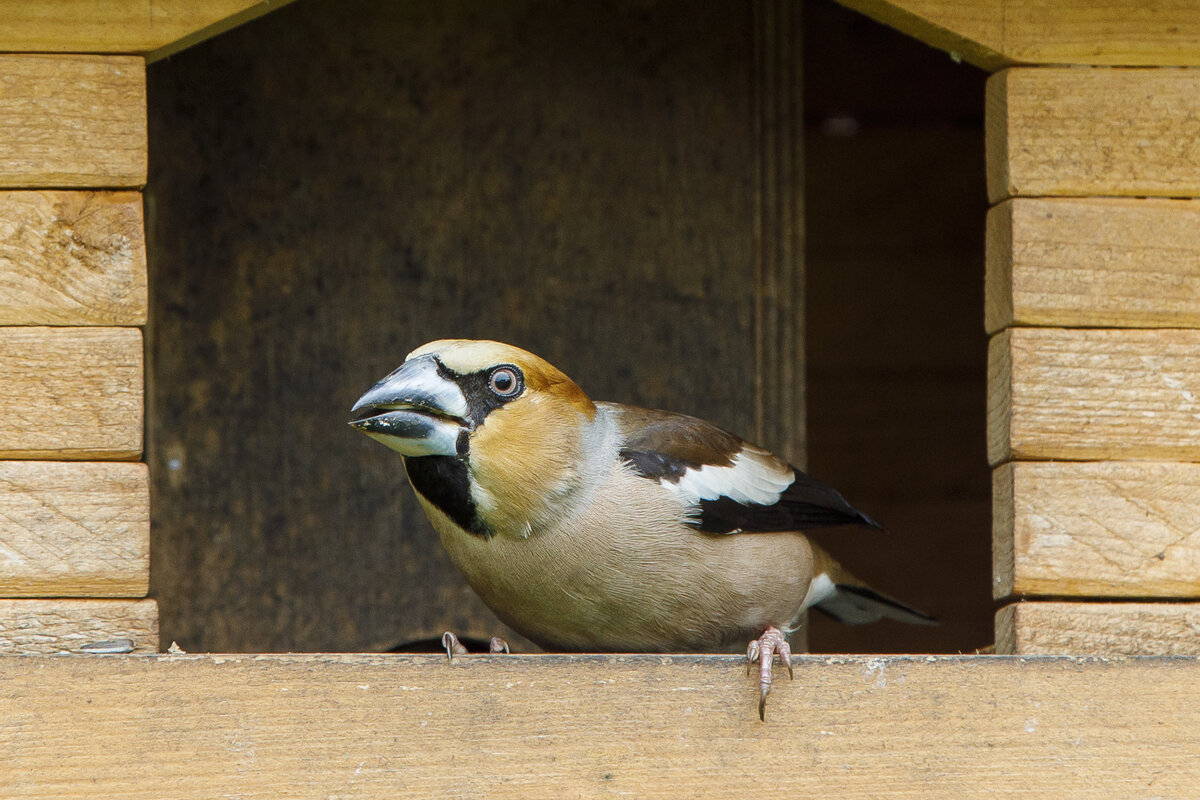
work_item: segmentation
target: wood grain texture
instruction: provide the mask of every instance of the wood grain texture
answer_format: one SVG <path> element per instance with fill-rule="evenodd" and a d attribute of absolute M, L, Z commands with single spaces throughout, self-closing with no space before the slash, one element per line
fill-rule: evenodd
<path fill-rule="evenodd" d="M 0 603 L 0 655 L 52 655 L 83 652 L 81 648 L 96 643 L 127 639 L 141 652 L 155 652 L 158 648 L 157 604 L 154 600 L 82 599 L 2 599 Z"/>
<path fill-rule="evenodd" d="M 135 187 L 145 183 L 147 166 L 145 63 L 141 57 L 117 56 L 0 54 L 0 187 L 14 188 Z"/>
<path fill-rule="evenodd" d="M 386 4 L 352 0 L 296 3 L 151 68 L 154 108 L 151 255 L 155 283 L 149 459 L 156 497 L 151 572 L 167 635 L 195 650 L 363 650 L 441 634 L 446 628 L 490 637 L 500 626 L 455 572 L 408 486 L 399 457 L 346 427 L 347 410 L 361 392 L 425 341 L 448 336 L 496 338 L 536 351 L 576 380 L 592 397 L 683 410 L 753 438 L 755 425 L 755 249 L 782 243 L 756 241 L 759 166 L 753 93 L 756 62 L 753 9 L 716 0 L 612 3 L 600 15 L 587 6 L 526 0 L 491 5 L 433 0 Z M 779 395 L 763 393 L 769 420 L 789 419 L 795 435 L 803 430 L 801 407 L 769 408 Z M 795 357 L 771 344 L 767 359 Z M 799 190 L 780 177 L 779 190 Z"/>
<path fill-rule="evenodd" d="M 986 97 L 989 195 L 994 203 L 1013 196 L 1090 195 L 1188 197 L 1200 194 L 1200 69 L 1145 70 L 1046 68 L 1016 68 L 997 73 L 988 82 Z"/>
<path fill-rule="evenodd" d="M 145 463 L 88 463 L 0 461 L 0 597 L 144 597 L 149 588 L 149 476 Z"/>
<path fill-rule="evenodd" d="M 837 0 L 840 4 L 864 14 L 881 23 L 988 71 L 996 70 L 1013 62 L 1003 52 L 1004 11 L 1002 3 L 995 0 Z"/>
<path fill-rule="evenodd" d="M 172 798 L 270 797 L 425 798 L 434 792 L 453 797 L 582 798 L 628 796 L 644 798 L 776 796 L 942 800 L 1049 797 L 1065 800 L 1138 797 L 1186 800 L 1200 783 L 1200 662 L 1193 658 L 1121 659 L 975 657 L 797 658 L 795 682 L 779 684 L 770 699 L 765 724 L 754 714 L 756 688 L 738 657 L 522 657 L 461 659 L 452 667 L 437 657 L 183 656 L 0 659 L 0 701 L 8 711 L 0 733 L 0 782 L 12 800 L 67 797 L 88 793 L 129 798 L 162 797 L 166 781 Z"/>
<path fill-rule="evenodd" d="M 0 17 L 6 22 L 0 30 L 0 52 L 168 53 L 181 48 L 180 42 L 193 43 L 286 4 L 287 0 L 158 0 L 150 3 L 140 0 L 57 0 L 51 4 L 30 0 L 0 0 Z"/>
<path fill-rule="evenodd" d="M 1200 200 L 1179 200 L 1098 198 L 1016 198 L 997 205 L 988 214 L 986 327 L 990 333 L 1013 324 L 1072 327 L 1200 327 Z"/>
<path fill-rule="evenodd" d="M 1136 66 L 1200 66 L 1200 9 L 1194 3 L 1135 0 L 1110 0 L 1100 4 L 1084 0 L 838 0 L 843 4 L 985 69 L 993 70 L 1010 63 Z"/>
<path fill-rule="evenodd" d="M 1001 608 L 996 617 L 996 649 L 999 654 L 1054 655 L 1063 654 L 1187 656 L 1200 655 L 1200 603 L 1139 603 L 1021 602 Z"/>
<path fill-rule="evenodd" d="M 994 589 L 996 600 L 1015 595 L 1118 597 L 1200 597 L 1200 464 L 1145 462 L 1009 462 L 994 471 Z"/>
<path fill-rule="evenodd" d="M 788 0 L 758 0 L 754 4 L 754 63 L 756 163 L 757 180 L 755 222 L 754 310 L 755 404 L 754 440 L 802 468 L 806 456 L 804 329 L 805 292 L 804 245 L 803 131 L 800 9 Z"/>
<path fill-rule="evenodd" d="M 147 315 L 147 279 L 141 194 L 133 192 L 0 191 L 0 325 L 145 325 Z"/>
<path fill-rule="evenodd" d="M 988 429 L 990 462 L 994 465 L 1013 459 L 1052 460 L 1200 460 L 1200 330 L 1133 330 L 1034 328 L 1010 328 L 991 338 L 989 354 Z"/>
<path fill-rule="evenodd" d="M 119 459 L 136 457 L 141 453 L 143 417 L 143 348 L 141 331 L 135 328 L 102 328 L 0 327 L 0 452 L 0 458 L 41 459 Z"/>

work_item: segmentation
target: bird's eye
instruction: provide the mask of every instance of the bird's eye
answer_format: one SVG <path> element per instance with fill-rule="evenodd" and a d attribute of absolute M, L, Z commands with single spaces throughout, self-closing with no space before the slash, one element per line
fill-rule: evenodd
<path fill-rule="evenodd" d="M 520 372 L 513 366 L 502 366 L 494 369 L 491 373 L 489 379 L 489 387 L 493 393 L 500 397 L 509 398 L 517 396 L 523 388 Z"/>

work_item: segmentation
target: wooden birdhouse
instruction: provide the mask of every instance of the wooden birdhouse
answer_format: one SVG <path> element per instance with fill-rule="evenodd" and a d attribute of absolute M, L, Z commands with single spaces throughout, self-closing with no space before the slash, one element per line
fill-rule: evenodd
<path fill-rule="evenodd" d="M 841 0 L 842 6 L 774 0 L 587 4 L 440 2 L 0 2 L 0 754 L 0 796 L 319 796 L 718 797 L 764 792 L 845 797 L 1195 797 L 1200 776 L 1200 221 L 1200 7 L 1164 2 Z M 479 637 L 503 631 L 449 565 L 392 456 L 344 427 L 352 401 L 421 342 L 448 336 L 506 339 L 548 357 L 594 396 L 697 414 L 776 450 L 837 486 L 889 531 L 823 535 L 855 571 L 944 619 L 939 630 L 810 628 L 812 649 L 773 693 L 764 724 L 742 658 L 716 655 L 445 656 L 381 651 L 452 630 Z"/>

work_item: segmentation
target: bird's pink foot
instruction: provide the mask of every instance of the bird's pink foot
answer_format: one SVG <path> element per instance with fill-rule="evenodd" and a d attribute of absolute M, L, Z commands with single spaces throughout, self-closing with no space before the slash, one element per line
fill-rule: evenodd
<path fill-rule="evenodd" d="M 791 649 L 786 637 L 779 628 L 770 625 L 759 638 L 751 641 L 747 651 L 747 672 L 750 664 L 760 662 L 760 695 L 759 710 L 760 720 L 765 721 L 765 703 L 772 684 L 772 666 L 776 653 L 788 671 L 789 679 L 793 679 L 793 669 L 790 661 Z"/>
<path fill-rule="evenodd" d="M 449 660 L 453 661 L 454 657 L 470 654 L 467 649 L 453 632 L 448 631 L 443 634 L 442 643 Z M 501 637 L 492 637 L 489 643 L 489 654 L 510 653 L 509 645 Z"/>

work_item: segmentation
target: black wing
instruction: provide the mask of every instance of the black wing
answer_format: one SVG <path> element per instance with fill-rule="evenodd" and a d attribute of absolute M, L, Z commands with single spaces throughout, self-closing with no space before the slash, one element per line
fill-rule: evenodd
<path fill-rule="evenodd" d="M 624 438 L 620 454 L 640 476 L 657 481 L 679 494 L 681 501 L 693 508 L 693 524 L 701 531 L 717 533 L 791 531 L 852 524 L 880 527 L 876 522 L 850 505 L 836 490 L 780 460 L 772 454 L 702 420 L 679 414 L 607 403 L 598 404 L 615 413 Z"/>

